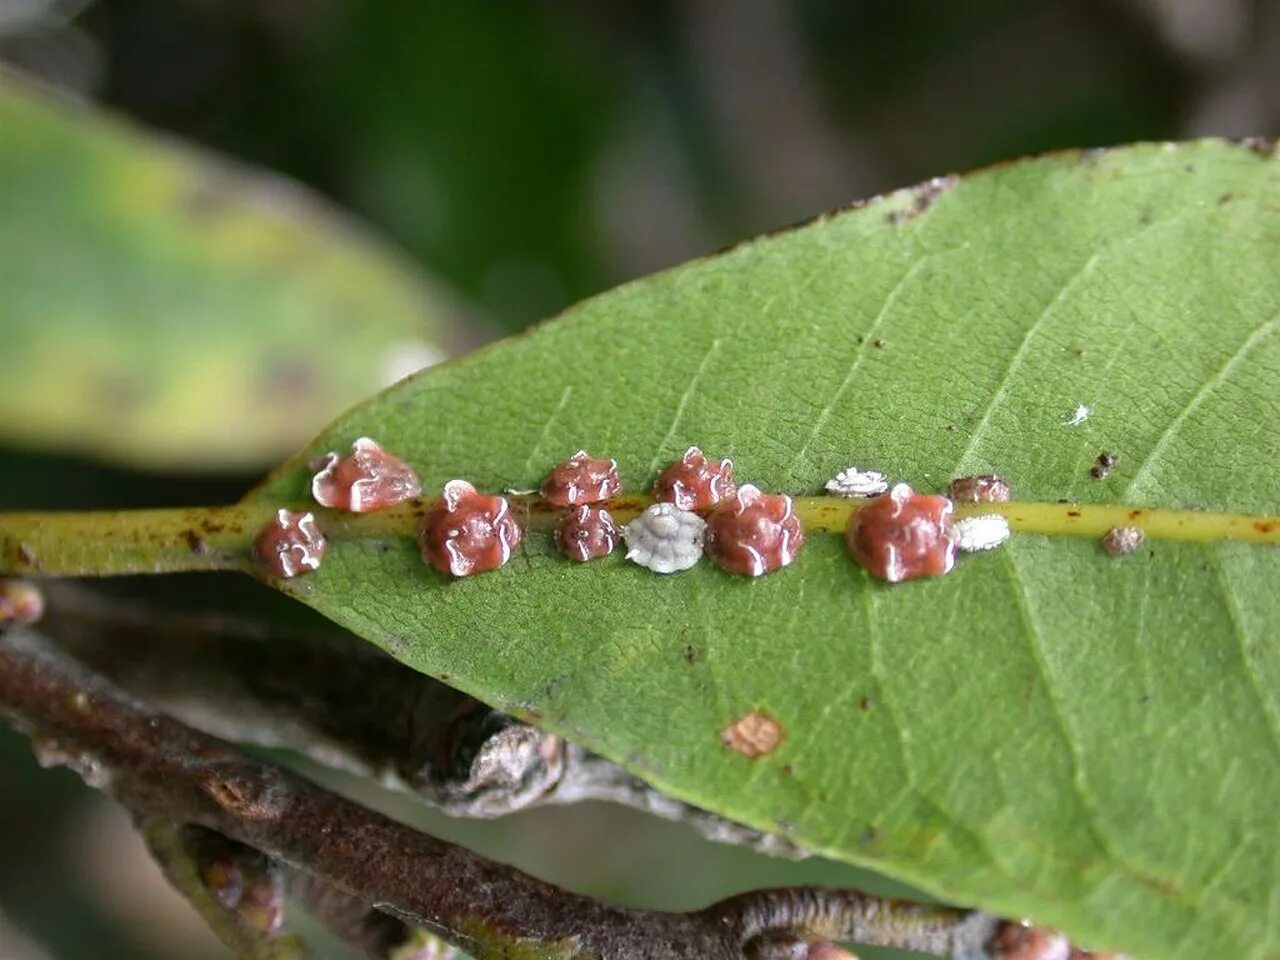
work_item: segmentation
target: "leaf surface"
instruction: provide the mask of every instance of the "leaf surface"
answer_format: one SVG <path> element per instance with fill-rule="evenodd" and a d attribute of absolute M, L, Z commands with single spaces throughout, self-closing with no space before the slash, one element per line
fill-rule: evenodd
<path fill-rule="evenodd" d="M 1280 840 L 1275 814 L 1280 788 L 1280 553 L 1253 545 L 1152 543 L 1133 558 L 1108 559 L 1092 541 L 1018 534 L 1003 549 L 965 559 L 949 577 L 888 587 L 855 567 L 837 535 L 813 534 L 792 567 L 756 581 L 728 576 L 706 562 L 686 574 L 660 577 L 615 557 L 576 566 L 555 555 L 547 534 L 531 534 L 511 564 L 496 572 L 451 583 L 423 566 L 409 540 L 337 542 L 319 572 L 288 585 L 297 596 L 415 667 L 580 741 L 681 798 L 960 902 L 1065 928 L 1082 942 L 1151 958 L 1273 958 L 1280 949 Z M 1280 503 L 1280 163 L 1270 145 L 1207 142 L 1049 156 L 926 184 L 611 291 L 542 327 L 401 384 L 342 418 L 255 494 L 271 502 L 304 499 L 309 457 L 368 433 L 418 466 L 429 491 L 458 476 L 489 489 L 536 486 L 550 466 L 580 447 L 618 458 L 627 487 L 640 491 L 690 443 L 735 460 L 739 479 L 789 493 L 813 492 L 850 460 L 934 490 L 954 476 L 999 471 L 1022 499 L 1126 502 L 1277 513 Z M 724 745 L 722 730 L 754 710 L 777 718 L 783 737 L 774 751 L 750 760 Z M 1105 481 L 1088 472 L 1102 450 L 1119 458 Z"/>
<path fill-rule="evenodd" d="M 0 420 L 0 437 L 34 447 L 84 451 L 141 466 L 193 469 L 259 468 L 297 448 L 331 417 L 412 370 L 457 349 L 456 309 L 393 253 L 366 239 L 294 183 L 227 165 L 42 94 L 0 71 Z"/>

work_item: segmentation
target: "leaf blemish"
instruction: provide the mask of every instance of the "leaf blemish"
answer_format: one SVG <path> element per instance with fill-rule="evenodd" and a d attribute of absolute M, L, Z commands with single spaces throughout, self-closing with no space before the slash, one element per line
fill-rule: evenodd
<path fill-rule="evenodd" d="M 724 728 L 720 735 L 721 741 L 732 750 L 749 759 L 754 759 L 772 753 L 781 742 L 783 735 L 782 725 L 775 719 L 764 711 L 754 710 Z"/>

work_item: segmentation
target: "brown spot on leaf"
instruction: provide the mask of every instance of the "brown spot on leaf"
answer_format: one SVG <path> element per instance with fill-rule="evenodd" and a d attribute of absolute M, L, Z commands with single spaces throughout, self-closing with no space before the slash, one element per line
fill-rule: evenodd
<path fill-rule="evenodd" d="M 870 696 L 863 696 L 859 702 L 859 709 L 864 712 L 870 712 L 875 708 L 876 704 L 874 699 Z"/>
<path fill-rule="evenodd" d="M 1278 524 L 1274 521 L 1260 521 L 1253 521 L 1253 528 L 1259 533 L 1264 534 L 1269 534 L 1275 531 Z"/>
<path fill-rule="evenodd" d="M 685 647 L 684 656 L 685 662 L 692 666 L 696 664 L 699 659 L 699 653 L 697 649 L 691 645 Z"/>
<path fill-rule="evenodd" d="M 182 533 L 182 536 L 192 553 L 198 555 L 205 555 L 209 553 L 210 549 L 208 543 L 198 535 L 195 530 L 189 529 Z"/>
<path fill-rule="evenodd" d="M 753 759 L 773 752 L 781 742 L 783 734 L 782 728 L 778 721 L 765 712 L 757 710 L 749 713 L 724 728 L 721 732 L 721 741 L 730 748 L 745 757 Z"/>
<path fill-rule="evenodd" d="M 873 341 L 873 345 L 875 348 L 882 349 L 886 346 L 886 342 L 881 338 L 877 338 Z"/>

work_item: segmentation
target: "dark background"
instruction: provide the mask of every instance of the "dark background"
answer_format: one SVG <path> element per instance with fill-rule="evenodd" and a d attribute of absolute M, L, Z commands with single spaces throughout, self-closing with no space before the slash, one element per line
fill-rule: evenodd
<path fill-rule="evenodd" d="M 0 0 L 0 59 L 142 123 L 308 183 L 394 241 L 471 306 L 482 334 L 514 330 L 618 283 L 887 189 L 1031 152 L 1143 140 L 1275 133 L 1280 126 L 1280 4 L 1258 0 L 983 0 L 969 3 L 746 0 L 517 2 L 513 0 Z M 0 731 L 0 960 L 29 960 L 42 954 L 6 945 L 5 911 L 61 958 L 221 957 L 187 909 L 167 895 L 120 815 L 65 772 L 39 773 L 24 740 Z M 683 909 L 746 887 L 789 882 L 855 882 L 864 878 L 832 864 L 787 866 L 693 841 L 687 831 L 605 808 L 537 812 L 498 824 L 446 824 L 399 799 L 371 793 L 376 804 L 578 889 L 639 904 Z M 3 452 L 5 507 L 20 505 L 13 477 L 38 478 L 45 507 L 211 501 L 236 497 L 252 479 L 145 476 L 52 457 Z M 274 602 L 248 584 L 180 578 L 135 588 L 176 606 L 257 608 Z"/>

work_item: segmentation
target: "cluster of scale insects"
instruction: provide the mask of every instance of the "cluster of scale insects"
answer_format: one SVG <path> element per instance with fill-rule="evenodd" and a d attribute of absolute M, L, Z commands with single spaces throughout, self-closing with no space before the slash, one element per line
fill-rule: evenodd
<path fill-rule="evenodd" d="M 728 573 L 759 577 L 791 564 L 806 540 L 790 495 L 766 493 L 754 485 L 735 483 L 732 460 L 708 458 L 698 447 L 691 447 L 659 475 L 652 490 L 655 502 L 631 523 L 620 527 L 604 505 L 623 490 L 616 460 L 591 457 L 581 449 L 551 471 L 538 491 L 545 502 L 564 511 L 554 531 L 555 546 L 571 561 L 586 562 L 606 557 L 625 541 L 626 558 L 654 572 L 668 574 L 690 569 L 705 556 Z M 954 503 L 1000 503 L 1010 500 L 1010 487 L 995 474 L 952 480 L 947 496 L 916 493 L 907 483 L 890 484 L 884 474 L 849 466 L 825 484 L 832 495 L 866 500 L 849 520 L 844 537 L 850 555 L 871 574 L 890 583 L 946 574 L 953 568 L 958 554 L 995 548 L 1011 535 L 1007 520 L 997 513 L 954 518 Z M 455 479 L 445 484 L 439 502 L 421 519 L 416 536 L 423 561 L 441 573 L 463 577 L 495 569 L 508 562 L 524 536 L 504 496 L 481 493 L 467 481 Z M 322 507 L 359 513 L 383 509 L 420 496 L 423 487 L 412 467 L 368 438 L 359 438 L 345 458 L 331 452 L 313 464 L 312 496 Z M 327 543 L 312 513 L 281 509 L 254 541 L 255 556 L 274 574 L 287 579 L 319 568 Z"/>

